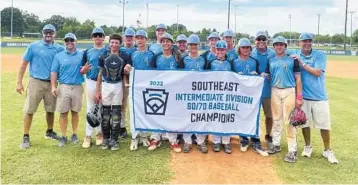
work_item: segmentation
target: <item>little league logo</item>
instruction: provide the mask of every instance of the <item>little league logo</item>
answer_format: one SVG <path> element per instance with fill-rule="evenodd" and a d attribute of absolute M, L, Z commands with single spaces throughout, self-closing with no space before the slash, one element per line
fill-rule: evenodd
<path fill-rule="evenodd" d="M 147 88 L 144 92 L 143 90 L 143 95 L 145 114 L 154 115 L 165 115 L 167 104 L 169 93 L 170 92 L 165 92 L 165 90 L 163 89 L 153 89 Z"/>

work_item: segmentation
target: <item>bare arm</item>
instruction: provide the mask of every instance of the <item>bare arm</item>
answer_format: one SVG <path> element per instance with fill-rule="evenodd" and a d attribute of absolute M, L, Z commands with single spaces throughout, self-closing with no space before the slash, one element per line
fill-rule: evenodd
<path fill-rule="evenodd" d="M 22 94 L 23 90 L 24 91 L 23 87 L 23 83 L 22 83 L 25 72 L 29 62 L 24 60 L 23 60 L 19 69 L 18 73 L 17 82 L 17 86 L 16 91 L 20 94 Z"/>
<path fill-rule="evenodd" d="M 316 77 L 319 77 L 323 71 L 323 70 L 318 68 L 314 68 L 306 64 L 300 62 L 301 66 L 303 66 L 304 69 Z"/>
<path fill-rule="evenodd" d="M 58 73 L 56 72 L 51 72 L 51 91 L 53 95 L 53 96 L 57 97 L 58 93 L 57 95 L 57 81 Z"/>
<path fill-rule="evenodd" d="M 296 85 L 296 106 L 297 106 L 301 107 L 303 103 L 302 88 L 302 84 L 301 77 L 300 73 L 295 73 Z"/>
<path fill-rule="evenodd" d="M 102 79 L 102 69 L 100 69 L 99 72 L 97 79 L 96 86 L 96 92 L 100 92 L 101 91 Z"/>

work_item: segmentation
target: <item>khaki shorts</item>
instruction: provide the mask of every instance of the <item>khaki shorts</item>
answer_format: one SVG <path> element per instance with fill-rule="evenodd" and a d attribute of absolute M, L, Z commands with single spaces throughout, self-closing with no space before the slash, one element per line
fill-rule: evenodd
<path fill-rule="evenodd" d="M 264 100 L 263 98 L 262 105 L 264 112 L 266 118 L 272 118 L 271 103 L 271 98 L 265 98 Z"/>
<path fill-rule="evenodd" d="M 82 108 L 82 99 L 83 89 L 82 85 L 74 85 L 60 84 L 58 88 L 57 108 L 56 108 L 58 112 L 63 113 L 65 113 L 71 110 L 75 112 L 80 112 Z"/>
<path fill-rule="evenodd" d="M 52 83 L 43 81 L 30 77 L 26 92 L 26 98 L 24 106 L 24 113 L 29 114 L 34 114 L 37 110 L 39 104 L 40 104 L 41 100 L 44 100 L 44 108 L 46 112 L 55 112 L 56 106 L 56 98 L 52 95 L 51 90 L 51 84 Z"/>
<path fill-rule="evenodd" d="M 303 126 L 303 128 L 307 128 L 311 126 L 312 122 L 314 127 L 314 128 L 326 130 L 331 130 L 330 110 L 328 101 L 318 101 L 304 100 L 303 107 L 302 105 L 302 110 L 306 113 L 307 121 L 306 125 Z"/>

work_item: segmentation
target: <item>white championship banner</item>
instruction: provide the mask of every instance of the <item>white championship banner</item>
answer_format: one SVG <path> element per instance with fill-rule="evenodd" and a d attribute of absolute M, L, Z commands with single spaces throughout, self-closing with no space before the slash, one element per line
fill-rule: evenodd
<path fill-rule="evenodd" d="M 231 135 L 239 135 L 251 137 L 255 137 L 259 135 L 259 124 L 261 97 L 264 78 L 256 76 L 245 76 L 239 75 L 233 72 L 221 71 L 172 71 L 150 70 L 137 70 L 133 69 L 130 75 L 130 93 L 131 127 L 138 131 L 163 132 L 193 133 L 206 134 Z"/>

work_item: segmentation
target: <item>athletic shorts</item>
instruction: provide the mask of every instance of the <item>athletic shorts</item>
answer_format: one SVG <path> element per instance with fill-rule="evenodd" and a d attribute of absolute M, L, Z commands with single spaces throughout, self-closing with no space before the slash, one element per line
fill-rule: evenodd
<path fill-rule="evenodd" d="M 74 85 L 60 84 L 58 88 L 57 108 L 56 108 L 58 112 L 63 113 L 65 113 L 71 110 L 75 112 L 80 112 L 82 108 L 82 99 L 83 89 L 82 85 Z"/>
<path fill-rule="evenodd" d="M 331 130 L 331 123 L 330 114 L 329 101 L 320 101 L 304 100 L 303 104 L 302 109 L 306 114 L 307 119 L 307 123 L 303 126 L 303 128 L 307 128 L 311 126 L 311 123 L 313 123 L 313 127 L 319 129 L 327 130 Z"/>

